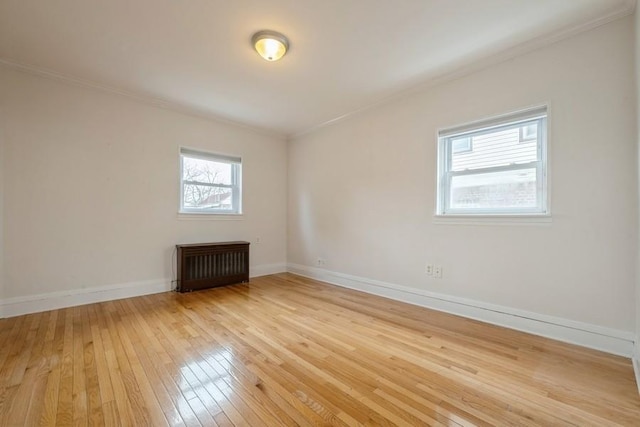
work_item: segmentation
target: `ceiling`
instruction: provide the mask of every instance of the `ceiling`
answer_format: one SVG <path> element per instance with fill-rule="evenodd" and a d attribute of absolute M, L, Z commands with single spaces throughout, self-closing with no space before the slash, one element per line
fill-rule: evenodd
<path fill-rule="evenodd" d="M 166 103 L 203 115 L 229 120 L 283 135 L 295 135 L 379 102 L 416 86 L 423 85 L 488 58 L 526 46 L 536 46 L 631 13 L 636 5 L 632 0 L 234 0 L 0 0 L 0 62 L 75 80 Z M 281 31 L 291 40 L 290 52 L 280 61 L 271 63 L 260 58 L 250 45 L 251 34 L 262 29 Z"/>

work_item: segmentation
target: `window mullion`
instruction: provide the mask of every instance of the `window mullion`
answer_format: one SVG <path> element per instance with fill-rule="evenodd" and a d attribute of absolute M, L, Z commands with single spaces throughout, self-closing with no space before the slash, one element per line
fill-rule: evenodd
<path fill-rule="evenodd" d="M 239 202 L 238 171 L 238 166 L 233 164 L 232 169 L 232 207 L 236 212 L 239 211 Z"/>
<path fill-rule="evenodd" d="M 467 169 L 459 171 L 450 171 L 449 173 L 453 176 L 475 175 L 482 174 L 500 172 L 514 170 L 530 169 L 533 167 L 537 167 L 540 162 L 538 161 L 532 161 L 525 163 L 519 163 L 501 166 L 485 168 L 471 169 Z"/>
<path fill-rule="evenodd" d="M 182 182 L 186 185 L 194 185 L 211 187 L 226 188 L 233 188 L 233 185 L 221 184 L 209 183 L 197 181 L 186 181 L 186 180 Z"/>

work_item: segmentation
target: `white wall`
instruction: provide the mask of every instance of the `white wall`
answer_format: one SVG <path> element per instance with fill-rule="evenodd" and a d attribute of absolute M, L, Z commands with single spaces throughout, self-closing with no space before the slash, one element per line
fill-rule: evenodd
<path fill-rule="evenodd" d="M 151 281 L 169 281 L 172 277 L 172 253 L 176 243 L 236 240 L 250 240 L 252 272 L 283 268 L 286 258 L 286 142 L 283 138 L 261 134 L 249 129 L 186 115 L 110 93 L 44 78 L 0 67 L 0 106 L 5 146 L 2 170 L 5 180 L 4 203 L 5 298 L 29 296 L 56 292 Z M 216 152 L 243 156 L 244 216 L 239 220 L 178 220 L 178 154 L 180 145 Z M 263 243 L 254 244 L 259 235 Z"/>
<path fill-rule="evenodd" d="M 6 128 L 6 123 L 4 119 L 4 109 L 3 104 L 0 100 L 0 301 L 4 300 L 4 231 L 5 227 L 4 222 L 4 145 L 4 136 Z M 0 318 L 4 318 L 4 311 L 2 306 L 0 306 Z M 0 99 L 3 99 L 3 92 L 0 90 Z"/>
<path fill-rule="evenodd" d="M 289 197 L 288 262 L 313 267 L 318 256 L 327 259 L 326 270 L 586 323 L 632 333 L 635 328 L 635 276 L 638 218 L 633 54 L 633 19 L 629 17 L 430 89 L 414 93 L 293 140 L 289 147 Z M 434 223 L 436 178 L 436 137 L 437 129 L 541 104 L 549 103 L 549 153 L 552 223 L 527 225 L 474 225 Z M 443 266 L 445 276 L 439 280 L 427 278 L 424 272 L 426 262 Z"/>
<path fill-rule="evenodd" d="M 634 15 L 635 19 L 634 25 L 635 35 L 635 56 L 636 110 L 637 151 L 636 156 L 637 164 L 636 164 L 638 176 L 637 177 L 639 183 L 638 187 L 640 191 L 640 74 L 640 13 L 637 8 Z M 636 277 L 636 317 L 635 340 L 635 360 L 638 365 L 635 365 L 636 369 L 636 377 L 638 387 L 640 391 L 640 228 L 639 226 Z M 640 214 L 637 219 L 640 225 Z"/>

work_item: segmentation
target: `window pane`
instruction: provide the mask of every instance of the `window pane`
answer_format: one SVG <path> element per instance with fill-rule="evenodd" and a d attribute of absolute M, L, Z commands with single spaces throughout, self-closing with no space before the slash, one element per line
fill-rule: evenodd
<path fill-rule="evenodd" d="M 537 134 L 538 126 L 537 122 L 535 123 L 529 124 L 524 126 L 520 128 L 521 130 L 521 141 L 526 141 L 530 140 L 535 139 L 537 138 Z"/>
<path fill-rule="evenodd" d="M 490 173 L 482 173 L 452 177 L 450 192 L 450 209 L 482 209 L 537 208 L 536 169 L 522 169 Z"/>
<path fill-rule="evenodd" d="M 210 187 L 211 186 L 184 184 L 184 199 L 183 204 L 184 208 L 193 209 L 205 209 L 228 210 L 233 210 L 233 197 L 231 188 Z"/>
<path fill-rule="evenodd" d="M 228 163 L 219 162 L 183 156 L 183 180 L 188 181 L 195 181 L 205 183 L 231 185 L 232 183 L 232 165 Z"/>
<path fill-rule="evenodd" d="M 455 153 L 467 152 L 471 150 L 471 138 L 469 137 L 460 137 L 458 138 L 454 138 L 452 141 L 452 152 Z"/>
<path fill-rule="evenodd" d="M 472 143 L 470 145 L 471 151 L 461 152 L 452 149 L 451 164 L 451 171 L 469 170 L 524 163 L 538 160 L 537 140 L 535 138 L 527 141 L 521 141 L 521 135 L 527 128 L 531 126 L 532 122 L 525 122 L 519 127 L 503 127 L 484 133 L 471 134 Z M 453 138 L 452 143 L 458 140 Z"/>

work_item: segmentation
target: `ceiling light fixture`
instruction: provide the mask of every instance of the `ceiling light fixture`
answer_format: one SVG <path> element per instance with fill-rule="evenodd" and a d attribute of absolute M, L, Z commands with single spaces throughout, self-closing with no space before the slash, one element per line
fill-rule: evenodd
<path fill-rule="evenodd" d="M 265 30 L 255 33 L 252 37 L 252 44 L 257 52 L 267 61 L 277 61 L 285 55 L 289 47 L 289 40 L 283 35 L 274 31 Z"/>

